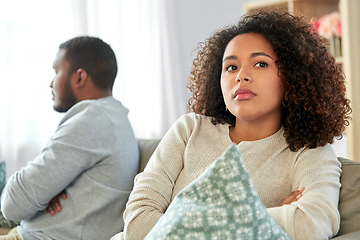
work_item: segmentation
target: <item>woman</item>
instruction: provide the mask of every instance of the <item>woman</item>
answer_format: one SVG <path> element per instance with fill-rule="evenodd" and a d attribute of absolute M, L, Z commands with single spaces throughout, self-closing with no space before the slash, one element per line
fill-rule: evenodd
<path fill-rule="evenodd" d="M 311 31 L 311 27 L 298 18 L 286 13 L 268 12 L 260 12 L 243 18 L 237 25 L 225 28 L 206 40 L 193 63 L 189 86 L 193 94 L 188 106 L 191 113 L 183 116 L 175 123 L 164 137 L 151 158 L 145 170 L 136 177 L 134 189 L 131 194 L 124 214 L 125 224 L 124 239 L 143 239 L 162 215 L 176 195 L 186 186 L 200 175 L 232 143 L 236 143 L 243 161 L 268 212 L 292 239 L 326 239 L 336 234 L 339 228 L 340 217 L 337 207 L 340 186 L 339 179 L 341 171 L 340 164 L 331 146 L 334 137 L 341 135 L 348 123 L 348 116 L 351 111 L 348 100 L 345 96 L 345 87 L 343 74 L 326 48 L 322 39 Z M 292 196 L 287 196 L 299 187 L 303 187 Z"/>

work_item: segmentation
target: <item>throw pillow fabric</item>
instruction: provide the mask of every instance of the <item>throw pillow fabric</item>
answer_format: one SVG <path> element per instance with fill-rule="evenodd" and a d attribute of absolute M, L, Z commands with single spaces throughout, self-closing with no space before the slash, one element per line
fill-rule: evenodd
<path fill-rule="evenodd" d="M 239 151 L 234 144 L 231 144 L 228 149 L 203 172 L 200 176 L 181 191 L 174 199 L 163 216 L 159 220 L 144 240 L 158 239 L 195 239 L 199 240 L 212 239 L 244 239 L 248 240 L 255 239 L 259 240 L 266 239 L 290 239 L 287 235 L 267 212 L 266 208 L 262 203 L 254 186 L 249 174 L 242 162 Z"/>
<path fill-rule="evenodd" d="M 6 182 L 6 162 L 4 161 L 2 162 L 0 162 L 0 196 L 2 192 L 2 191 L 5 186 Z M 19 222 L 14 221 L 5 219 L 0 210 L 0 227 L 5 228 L 12 228 L 20 224 L 19 223 Z"/>
<path fill-rule="evenodd" d="M 1 162 L 0 163 L 0 194 L 1 196 L 2 191 L 5 186 L 6 182 L 6 163 L 7 162 L 3 161 Z"/>

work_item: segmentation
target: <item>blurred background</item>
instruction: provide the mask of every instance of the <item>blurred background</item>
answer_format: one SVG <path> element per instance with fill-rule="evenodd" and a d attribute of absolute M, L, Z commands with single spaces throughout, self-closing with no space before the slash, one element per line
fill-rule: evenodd
<path fill-rule="evenodd" d="M 52 66 L 59 45 L 66 40 L 78 36 L 87 35 L 99 37 L 112 46 L 117 57 L 119 70 L 114 87 L 114 97 L 121 101 L 129 110 L 129 118 L 137 138 L 161 138 L 178 117 L 187 112 L 186 106 L 190 93 L 186 86 L 192 62 L 200 42 L 222 27 L 237 22 L 244 13 L 243 5 L 252 0 L 100 0 L 0 0 L 0 160 L 6 160 L 8 176 L 36 157 L 55 130 L 63 115 L 54 111 L 51 92 L 49 85 L 55 75 Z M 346 147 L 343 140 L 338 149 L 338 155 L 346 156 Z"/>

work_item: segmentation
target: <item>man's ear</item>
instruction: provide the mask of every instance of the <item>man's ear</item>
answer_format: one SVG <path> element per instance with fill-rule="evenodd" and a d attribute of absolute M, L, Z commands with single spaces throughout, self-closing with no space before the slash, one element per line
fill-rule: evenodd
<path fill-rule="evenodd" d="M 88 75 L 86 71 L 83 69 L 81 68 L 76 71 L 76 74 L 78 78 L 75 84 L 75 87 L 80 88 L 84 87 L 86 84 L 88 80 Z"/>

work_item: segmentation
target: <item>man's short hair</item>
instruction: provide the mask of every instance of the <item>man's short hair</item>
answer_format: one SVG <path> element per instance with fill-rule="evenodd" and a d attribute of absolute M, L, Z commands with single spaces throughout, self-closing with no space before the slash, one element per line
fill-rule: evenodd
<path fill-rule="evenodd" d="M 61 44 L 59 48 L 66 50 L 65 56 L 65 60 L 69 63 L 69 72 L 70 74 L 76 71 L 80 68 L 84 69 L 87 73 L 92 79 L 96 87 L 100 89 L 112 89 L 117 72 L 117 63 L 116 59 L 115 54 L 109 45 L 100 39 L 95 37 L 84 36 L 71 39 Z"/>

